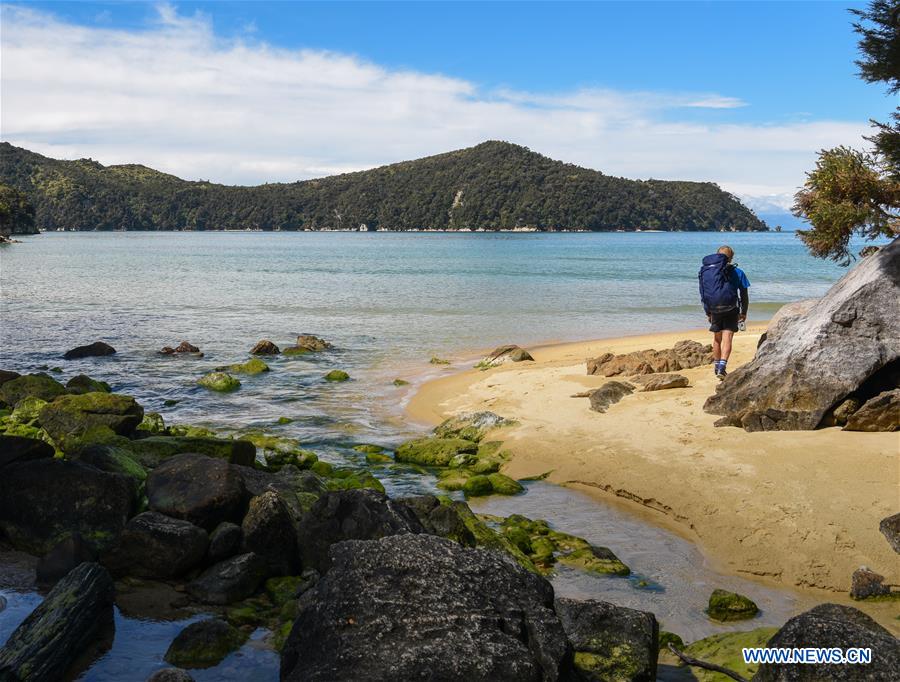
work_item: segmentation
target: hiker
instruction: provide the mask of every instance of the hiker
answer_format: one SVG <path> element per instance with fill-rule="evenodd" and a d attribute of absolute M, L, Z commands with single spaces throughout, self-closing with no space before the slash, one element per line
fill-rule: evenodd
<path fill-rule="evenodd" d="M 749 304 L 749 290 L 750 283 L 744 272 L 733 263 L 734 251 L 730 246 L 721 246 L 716 253 L 703 258 L 701 268 L 698 276 L 701 301 L 710 323 L 709 330 L 714 333 L 713 347 L 714 371 L 717 378 L 721 381 L 726 377 L 727 362 L 731 353 L 733 336 L 739 329 L 743 331 Z"/>

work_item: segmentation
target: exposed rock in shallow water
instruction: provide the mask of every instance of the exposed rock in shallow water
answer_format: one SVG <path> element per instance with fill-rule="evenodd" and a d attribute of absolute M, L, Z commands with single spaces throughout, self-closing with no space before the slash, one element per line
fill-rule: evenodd
<path fill-rule="evenodd" d="M 587 374 L 604 376 L 635 375 L 672 372 L 701 366 L 712 362 L 712 346 L 689 340 L 683 340 L 676 343 L 673 348 L 660 351 L 649 349 L 618 355 L 607 353 L 597 358 L 587 360 Z"/>
<path fill-rule="evenodd" d="M 478 450 L 477 443 L 459 438 L 428 437 L 405 442 L 398 447 L 395 453 L 395 459 L 399 462 L 406 462 L 428 466 L 447 466 L 454 457 L 460 454 L 476 454 Z"/>
<path fill-rule="evenodd" d="M 890 432 L 900 430 L 900 388 L 889 391 L 883 392 L 867 401 L 847 419 L 844 429 L 849 431 Z"/>
<path fill-rule="evenodd" d="M 264 339 L 256 343 L 250 351 L 251 354 L 256 355 L 275 355 L 280 353 L 279 347 L 269 340 Z"/>
<path fill-rule="evenodd" d="M 807 313 L 785 318 L 768 330 L 766 342 L 760 346 L 753 361 L 730 373 L 703 407 L 708 412 L 728 417 L 731 423 L 739 423 L 747 430 L 805 430 L 817 428 L 831 409 L 872 380 L 900 358 L 900 242 L 899 238 L 860 263 L 837 283 Z"/>
<path fill-rule="evenodd" d="M 66 388 L 59 382 L 45 374 L 40 373 L 21 376 L 5 382 L 0 386 L 0 401 L 13 408 L 22 398 L 35 397 L 48 402 L 66 393 Z"/>
<path fill-rule="evenodd" d="M 116 353 L 115 349 L 107 343 L 100 341 L 71 349 L 64 354 L 63 358 L 68 360 L 89 357 L 96 357 L 112 355 Z"/>
<path fill-rule="evenodd" d="M 93 379 L 87 375 L 80 374 L 73 377 L 67 382 L 66 387 L 69 393 L 74 394 L 80 394 L 98 392 L 110 393 L 111 389 L 109 384 L 105 382 Z"/>
<path fill-rule="evenodd" d="M 254 375 L 270 371 L 269 366 L 262 360 L 258 358 L 252 358 L 244 363 L 234 364 L 215 368 L 217 372 L 227 372 Z"/>
<path fill-rule="evenodd" d="M 252 595 L 266 577 L 268 572 L 265 560 L 253 553 L 245 553 L 225 560 L 210 567 L 187 586 L 188 593 L 197 600 L 205 603 L 223 605 L 244 599 Z"/>
<path fill-rule="evenodd" d="M 540 681 L 573 679 L 572 650 L 553 607 L 553 590 L 548 582 L 494 553 L 462 547 L 450 541 L 430 535 L 405 535 L 370 541 L 348 541 L 332 547 L 332 568 L 300 601 L 299 614 L 282 652 L 281 680 L 312 682 L 343 679 L 399 680 Z"/>
<path fill-rule="evenodd" d="M 313 567 L 323 574 L 329 567 L 329 549 L 333 544 L 350 539 L 370 540 L 396 534 L 423 533 L 425 529 L 419 521 L 414 512 L 401 501 L 391 499 L 382 493 L 371 490 L 360 489 L 328 492 L 322 495 L 301 519 L 298 540 L 303 567 Z"/>
<path fill-rule="evenodd" d="M 329 382 L 342 382 L 347 381 L 351 378 L 348 373 L 342 370 L 330 370 L 324 377 L 325 380 Z"/>
<path fill-rule="evenodd" d="M 715 589 L 709 599 L 707 613 L 713 620 L 724 622 L 751 619 L 760 611 L 756 604 L 748 598 L 739 594 L 720 589 Z"/>
<path fill-rule="evenodd" d="M 135 486 L 133 480 L 126 476 L 104 472 L 80 462 L 55 459 L 40 459 L 28 462 L 16 463 L 4 467 L 0 476 L 0 526 L 16 548 L 41 556 L 51 549 L 58 540 L 73 532 L 79 532 L 92 549 L 102 550 L 112 543 L 124 527 L 131 514 L 135 501 Z"/>
<path fill-rule="evenodd" d="M 94 648 L 98 653 L 109 646 L 113 629 L 113 607 L 114 591 L 113 582 L 106 570 L 94 563 L 83 563 L 72 571 L 53 588 L 42 603 L 16 628 L 0 651 L 0 677 L 7 678 L 3 673 L 8 672 L 13 680 L 59 680 L 65 678 L 67 672 L 77 660 L 82 659 Z"/>
<path fill-rule="evenodd" d="M 319 352 L 333 348 L 332 344 L 314 335 L 302 334 L 303 335 L 298 335 L 295 347 L 303 349 L 310 352 Z"/>
<path fill-rule="evenodd" d="M 172 457 L 151 472 L 146 487 L 150 509 L 172 517 L 188 521 L 211 532 L 220 522 L 227 521 L 237 522 L 242 519 L 249 496 L 239 472 L 228 462 L 198 454 L 187 453 Z"/>
<path fill-rule="evenodd" d="M 15 436 L 0 435 L 0 468 L 12 463 L 54 457 L 54 448 L 44 441 L 31 438 Z"/>
<path fill-rule="evenodd" d="M 148 511 L 131 518 L 115 544 L 101 558 L 102 563 L 116 576 L 127 575 L 146 578 L 161 579 L 177 577 L 200 563 L 206 554 L 208 543 L 208 537 L 205 531 L 187 521 L 174 519 L 154 511 Z"/>
<path fill-rule="evenodd" d="M 163 347 L 160 352 L 167 355 L 176 354 L 199 354 L 202 358 L 202 353 L 200 353 L 200 349 L 187 341 L 182 341 L 179 345 L 174 348 L 167 346 Z"/>
<path fill-rule="evenodd" d="M 555 609 L 575 651 L 575 665 L 587 679 L 602 682 L 613 680 L 625 680 L 635 682 L 656 682 L 658 647 L 658 624 L 654 614 L 617 606 L 606 602 L 590 600 L 583 601 L 561 598 L 555 601 Z"/>
<path fill-rule="evenodd" d="M 231 392 L 240 388 L 241 382 L 226 372 L 216 371 L 207 374 L 200 378 L 197 383 L 207 389 L 219 392 Z"/>
<path fill-rule="evenodd" d="M 879 527 L 880 530 L 896 553 L 900 554 L 900 512 L 881 520 Z"/>
<path fill-rule="evenodd" d="M 40 423 L 57 444 L 66 452 L 73 452 L 95 438 L 97 434 L 106 430 L 112 434 L 126 436 L 132 434 L 143 419 L 144 412 L 142 407 L 130 396 L 100 392 L 77 395 L 67 395 L 58 397 L 43 408 L 40 413 Z"/>
<path fill-rule="evenodd" d="M 657 375 L 642 375 L 631 380 L 641 386 L 641 390 L 645 392 L 678 388 L 683 388 L 689 386 L 689 380 L 685 376 L 678 374 L 661 374 Z"/>
<path fill-rule="evenodd" d="M 598 412 L 603 413 L 612 405 L 618 402 L 625 396 L 634 393 L 633 388 L 629 384 L 618 381 L 611 381 L 604 384 L 600 387 L 592 391 L 589 395 L 591 409 Z"/>
<path fill-rule="evenodd" d="M 753 678 L 753 682 L 895 682 L 900 665 L 900 642 L 885 629 L 868 616 L 855 608 L 833 604 L 822 604 L 789 620 L 768 642 L 766 646 L 772 648 L 837 647 L 843 649 L 854 647 L 871 648 L 873 660 L 868 664 L 762 664 Z"/>
<path fill-rule="evenodd" d="M 165 662 L 184 668 L 208 668 L 219 664 L 227 655 L 241 646 L 248 636 L 220 619 L 208 619 L 190 624 L 178 634 L 169 647 L 164 657 Z"/>
<path fill-rule="evenodd" d="M 134 459 L 144 466 L 152 469 L 173 456 L 186 453 L 196 453 L 228 462 L 248 466 L 254 462 L 256 455 L 256 448 L 253 443 L 243 440 L 180 436 L 153 436 L 130 442 L 127 446 Z"/>

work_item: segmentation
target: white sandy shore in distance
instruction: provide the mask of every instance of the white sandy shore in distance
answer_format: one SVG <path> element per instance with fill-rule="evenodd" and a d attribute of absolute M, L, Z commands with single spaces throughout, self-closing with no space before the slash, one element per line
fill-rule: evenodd
<path fill-rule="evenodd" d="M 491 410 L 520 423 L 497 433 L 513 456 L 504 472 L 518 478 L 552 472 L 547 480 L 575 487 L 609 501 L 621 502 L 632 510 L 697 542 L 719 570 L 819 593 L 823 600 L 851 603 L 867 611 L 894 632 L 900 632 L 900 603 L 852 603 L 847 596 L 853 571 L 864 564 L 886 576 L 889 583 L 900 584 L 900 561 L 878 529 L 879 520 L 900 510 L 900 433 L 845 433 L 834 427 L 815 431 L 749 433 L 737 428 L 714 428 L 716 416 L 705 413 L 701 406 L 718 384 L 710 366 L 680 372 L 691 380 L 688 388 L 631 394 L 602 414 L 589 410 L 589 400 L 570 396 L 605 383 L 609 378 L 586 375 L 585 359 L 607 352 L 621 353 L 648 348 L 666 349 L 682 338 L 710 342 L 708 331 L 689 331 L 570 343 L 529 349 L 537 361 L 506 365 L 486 371 L 470 370 L 428 382 L 410 399 L 407 416 L 429 425 L 462 411 Z M 746 333 L 737 334 L 729 370 L 751 360 L 764 325 L 751 325 Z"/>

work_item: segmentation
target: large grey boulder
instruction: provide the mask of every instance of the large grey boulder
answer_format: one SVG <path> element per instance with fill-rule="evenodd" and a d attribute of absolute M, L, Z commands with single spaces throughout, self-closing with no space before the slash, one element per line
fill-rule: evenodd
<path fill-rule="evenodd" d="M 370 540 L 392 535 L 411 533 L 424 533 L 425 529 L 413 511 L 401 501 L 392 500 L 382 493 L 367 488 L 327 492 L 319 498 L 301 520 L 298 538 L 303 567 L 312 567 L 324 574 L 330 564 L 329 550 L 333 544 L 346 540 Z"/>
<path fill-rule="evenodd" d="M 708 412 L 726 417 L 716 424 L 740 426 L 749 431 L 770 430 L 805 430 L 817 428 L 831 409 L 855 392 L 866 392 L 870 386 L 892 373 L 891 363 L 896 363 L 900 357 L 900 238 L 863 261 L 839 281 L 808 312 L 783 318 L 768 330 L 766 341 L 762 343 L 752 361 L 727 376 L 703 407 Z"/>
<path fill-rule="evenodd" d="M 116 543 L 102 558 L 102 563 L 117 576 L 128 575 L 140 577 L 162 579 L 177 577 L 200 563 L 206 554 L 208 543 L 207 532 L 186 520 L 174 519 L 154 511 L 147 511 L 132 518 L 126 525 Z"/>
<path fill-rule="evenodd" d="M 584 678 L 601 682 L 608 680 L 619 680 L 627 682 L 652 682 L 656 680 L 658 650 L 658 624 L 653 614 L 614 605 L 606 602 L 591 600 L 582 601 L 562 598 L 556 600 L 555 609 L 575 650 L 575 662 Z"/>
<path fill-rule="evenodd" d="M 265 560 L 272 575 L 292 575 L 299 569 L 296 532 L 289 507 L 277 492 L 270 490 L 250 500 L 248 510 L 242 522 L 243 552 L 254 552 Z"/>
<path fill-rule="evenodd" d="M 463 547 L 451 541 L 428 534 L 406 534 L 369 541 L 344 541 L 331 548 L 331 570 L 300 598 L 300 611 L 282 652 L 281 679 L 287 681 L 388 680 L 547 681 L 573 678 L 572 650 L 553 605 L 553 589 L 547 581 L 493 552 Z"/>
<path fill-rule="evenodd" d="M 91 649 L 101 650 L 109 645 L 114 626 L 113 617 L 114 585 L 108 572 L 96 563 L 83 563 L 74 569 L 53 588 L 42 603 L 16 628 L 0 651 L 0 680 L 64 680 L 67 671 L 76 661 L 89 655 Z"/>
<path fill-rule="evenodd" d="M 872 660 L 867 664 L 762 664 L 752 682 L 895 682 L 900 668 L 900 642 L 885 629 L 868 616 L 855 608 L 833 604 L 822 604 L 791 619 L 767 642 L 768 648 L 871 648 Z"/>
<path fill-rule="evenodd" d="M 224 605 L 247 598 L 253 594 L 268 574 L 268 568 L 265 560 L 254 553 L 247 553 L 235 556 L 213 565 L 207 569 L 187 586 L 188 593 L 195 599 L 204 603 Z"/>

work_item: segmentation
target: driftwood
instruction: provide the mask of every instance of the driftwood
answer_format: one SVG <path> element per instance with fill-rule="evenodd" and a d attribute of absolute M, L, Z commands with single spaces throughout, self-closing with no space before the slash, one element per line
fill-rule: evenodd
<path fill-rule="evenodd" d="M 727 668 L 714 664 L 702 661 L 691 657 L 677 650 L 672 643 L 668 643 L 668 649 L 684 663 L 689 666 L 697 667 L 709 670 L 723 674 L 739 682 L 750 682 L 750 680 Z"/>

